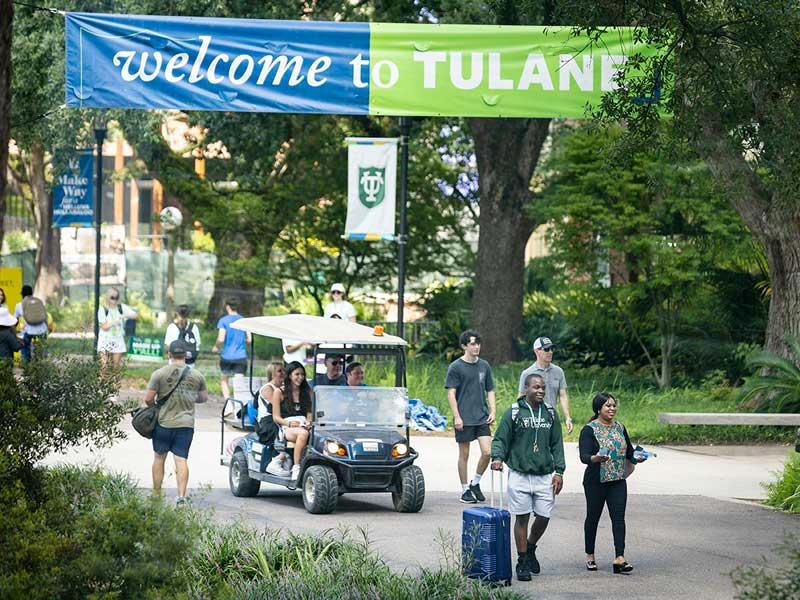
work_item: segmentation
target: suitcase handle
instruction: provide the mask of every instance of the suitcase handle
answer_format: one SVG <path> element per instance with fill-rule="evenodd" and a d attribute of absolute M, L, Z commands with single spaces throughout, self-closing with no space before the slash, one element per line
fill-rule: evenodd
<path fill-rule="evenodd" d="M 504 493 L 503 489 L 504 487 L 504 468 L 501 468 L 500 473 L 500 486 L 499 490 L 500 502 L 498 507 L 495 503 L 495 472 L 492 468 L 491 473 L 491 489 L 490 498 L 491 506 L 503 509 L 503 505 Z"/>

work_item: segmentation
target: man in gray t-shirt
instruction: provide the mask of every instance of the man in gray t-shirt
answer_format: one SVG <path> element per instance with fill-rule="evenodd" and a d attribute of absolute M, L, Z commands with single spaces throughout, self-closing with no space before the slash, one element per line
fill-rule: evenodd
<path fill-rule="evenodd" d="M 448 400 L 453 414 L 456 441 L 459 447 L 458 472 L 462 487 L 461 502 L 468 503 L 483 502 L 485 498 L 481 491 L 479 482 L 489 463 L 491 451 L 491 432 L 489 426 L 495 419 L 496 402 L 491 368 L 488 362 L 479 358 L 481 343 L 480 335 L 476 332 L 467 330 L 461 334 L 459 341 L 464 352 L 463 356 L 451 363 L 446 374 L 445 387 L 448 392 Z M 467 469 L 470 443 L 477 440 L 479 444 L 481 453 L 477 466 L 475 475 L 471 481 L 467 482 Z"/>
<path fill-rule="evenodd" d="M 545 382 L 545 394 L 544 403 L 555 410 L 558 399 L 561 406 L 564 421 L 567 427 L 567 432 L 572 433 L 574 426 L 570 414 L 566 380 L 563 369 L 552 363 L 553 351 L 555 346 L 551 339 L 546 337 L 538 337 L 534 342 L 533 349 L 537 358 L 535 362 L 521 373 L 519 382 L 518 395 L 522 396 L 525 392 L 525 381 L 529 374 L 536 374 L 542 376 Z"/>

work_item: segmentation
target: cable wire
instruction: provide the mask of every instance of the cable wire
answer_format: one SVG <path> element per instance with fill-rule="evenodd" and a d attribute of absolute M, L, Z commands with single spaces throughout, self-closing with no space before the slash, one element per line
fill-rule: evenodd
<path fill-rule="evenodd" d="M 28 7 L 38 11 L 47 12 L 53 14 L 62 15 L 62 16 L 66 15 L 66 12 L 62 10 L 50 7 L 44 7 L 33 4 L 17 1 L 19 0 L 12 0 L 12 4 Z"/>

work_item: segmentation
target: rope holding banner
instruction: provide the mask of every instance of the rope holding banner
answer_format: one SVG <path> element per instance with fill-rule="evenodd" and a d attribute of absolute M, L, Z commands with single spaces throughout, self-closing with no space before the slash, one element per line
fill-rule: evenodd
<path fill-rule="evenodd" d="M 19 0 L 12 0 L 12 4 L 28 7 L 38 11 L 47 12 L 53 14 L 64 16 L 67 15 L 65 11 L 51 7 L 44 7 L 28 3 L 17 1 Z"/>

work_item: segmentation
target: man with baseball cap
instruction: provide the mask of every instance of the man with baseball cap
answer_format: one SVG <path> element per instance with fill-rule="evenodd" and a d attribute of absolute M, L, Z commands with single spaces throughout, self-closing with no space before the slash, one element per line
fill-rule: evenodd
<path fill-rule="evenodd" d="M 167 454 L 171 451 L 174 459 L 178 491 L 177 504 L 184 504 L 186 497 L 189 474 L 188 459 L 189 450 L 193 439 L 195 420 L 195 404 L 209 400 L 204 376 L 196 369 L 189 368 L 185 362 L 187 351 L 185 344 L 180 340 L 174 340 L 169 347 L 170 364 L 160 368 L 151 375 L 144 400 L 147 405 L 152 405 L 159 399 L 166 398 L 159 410 L 158 419 L 152 438 L 154 457 L 152 468 L 153 492 L 160 493 L 164 475 L 164 470 Z"/>
<path fill-rule="evenodd" d="M 546 405 L 554 409 L 556 408 L 556 400 L 559 400 L 564 419 L 569 433 L 573 431 L 574 425 L 570 415 L 567 387 L 564 371 L 558 366 L 552 363 L 553 353 L 555 345 L 549 337 L 537 337 L 533 344 L 536 361 L 521 373 L 519 382 L 518 395 L 522 396 L 525 392 L 525 381 L 528 375 L 537 374 L 544 378 L 545 384 L 545 396 L 544 401 Z"/>
<path fill-rule="evenodd" d="M 332 302 L 328 304 L 324 307 L 324 317 L 329 318 L 335 318 L 335 316 L 344 320 L 354 322 L 356 321 L 356 311 L 352 304 L 345 299 L 346 292 L 342 283 L 335 283 L 331 286 L 330 291 Z"/>

